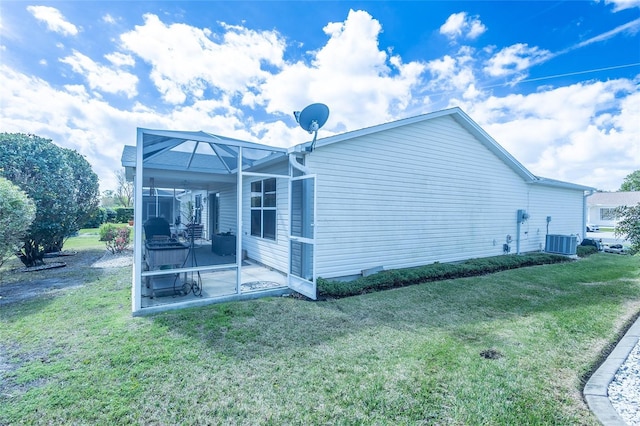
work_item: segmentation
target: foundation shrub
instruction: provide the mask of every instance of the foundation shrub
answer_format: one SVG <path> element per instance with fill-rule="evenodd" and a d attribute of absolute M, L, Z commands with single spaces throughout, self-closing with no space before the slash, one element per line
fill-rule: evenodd
<path fill-rule="evenodd" d="M 351 281 L 330 280 L 317 278 L 318 295 L 328 297 L 343 297 L 393 288 L 440 280 L 476 276 L 523 267 L 572 261 L 569 257 L 545 253 L 531 253 L 517 256 L 499 256 L 487 258 L 472 259 L 459 263 L 438 263 L 414 268 L 387 270 L 365 277 L 361 277 Z"/>
<path fill-rule="evenodd" d="M 598 252 L 597 248 L 593 246 L 583 246 L 581 245 L 577 247 L 577 253 L 578 257 L 586 257 L 590 255 L 594 254 Z"/>

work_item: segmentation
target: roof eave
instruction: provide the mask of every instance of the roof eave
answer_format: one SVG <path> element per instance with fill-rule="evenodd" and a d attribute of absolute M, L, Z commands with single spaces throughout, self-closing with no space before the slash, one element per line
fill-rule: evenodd
<path fill-rule="evenodd" d="M 535 180 L 531 182 L 532 184 L 546 186 L 557 187 L 561 188 L 577 190 L 586 191 L 595 191 L 597 188 L 562 181 L 544 178 L 539 177 L 535 177 Z"/>

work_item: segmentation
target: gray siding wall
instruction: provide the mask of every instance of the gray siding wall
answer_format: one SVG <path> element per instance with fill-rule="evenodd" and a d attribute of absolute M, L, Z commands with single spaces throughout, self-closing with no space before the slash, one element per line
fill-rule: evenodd
<path fill-rule="evenodd" d="M 230 184 L 218 187 L 214 190 L 220 193 L 219 200 L 219 231 L 222 233 L 229 232 L 236 233 L 237 225 L 236 214 L 237 208 L 236 203 L 237 197 L 235 184 Z"/>
<path fill-rule="evenodd" d="M 251 182 L 265 178 L 247 176 L 243 180 L 243 232 L 243 249 L 247 251 L 248 257 L 283 272 L 288 272 L 289 203 L 288 195 L 289 187 L 289 180 L 285 178 L 277 178 L 276 183 L 276 241 L 257 237 L 251 235 L 251 218 L 250 213 L 251 199 Z M 288 174 L 288 163 L 283 163 L 277 166 L 264 169 L 259 172 L 283 175 Z"/>
<path fill-rule="evenodd" d="M 518 209 L 526 209 L 532 217 L 521 229 L 520 248 L 522 252 L 543 249 L 546 229 L 546 216 L 552 216 L 551 229 L 554 233 L 575 233 L 580 231 L 582 216 L 582 192 L 530 185 L 450 117 L 445 116 L 318 148 L 307 159 L 307 166 L 317 175 L 316 266 L 318 276 L 327 278 L 357 275 L 364 269 L 383 266 L 387 269 L 416 266 L 437 262 L 447 262 L 502 254 L 507 235 L 512 236 L 511 253 L 516 251 L 516 214 Z"/>
<path fill-rule="evenodd" d="M 548 229 L 548 234 L 579 235 L 581 239 L 586 234 L 582 228 L 583 217 L 583 192 L 574 190 L 536 185 L 531 185 L 529 189 L 530 199 L 528 211 L 531 217 L 521 228 L 522 237 L 521 246 L 522 251 L 544 250 L 547 228 L 546 217 L 552 217 Z"/>

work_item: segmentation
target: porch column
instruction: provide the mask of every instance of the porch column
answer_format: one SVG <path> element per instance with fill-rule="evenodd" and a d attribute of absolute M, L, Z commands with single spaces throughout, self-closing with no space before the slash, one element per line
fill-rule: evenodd
<path fill-rule="evenodd" d="M 143 183 L 143 171 L 144 133 L 139 127 L 137 130 L 136 155 L 136 164 L 134 186 L 134 261 L 132 271 L 132 314 L 141 310 L 141 293 L 142 279 L 141 275 L 143 270 L 142 263 L 142 222 L 143 218 L 142 213 L 143 197 L 142 193 Z"/>
<path fill-rule="evenodd" d="M 243 149 L 240 145 L 238 149 L 237 182 L 237 208 L 236 241 L 236 260 L 237 270 L 236 293 L 241 294 L 242 274 L 242 218 L 243 214 L 242 207 L 243 185 Z"/>

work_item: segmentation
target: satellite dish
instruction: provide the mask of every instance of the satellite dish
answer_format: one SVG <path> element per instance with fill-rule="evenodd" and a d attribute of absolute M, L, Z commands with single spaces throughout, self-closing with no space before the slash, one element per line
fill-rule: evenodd
<path fill-rule="evenodd" d="M 308 150 L 312 152 L 315 145 L 318 130 L 326 123 L 329 115 L 329 109 L 326 105 L 319 103 L 315 103 L 306 107 L 301 111 L 294 111 L 294 116 L 296 120 L 302 128 L 310 133 L 314 133 L 314 137 L 311 146 Z"/>

